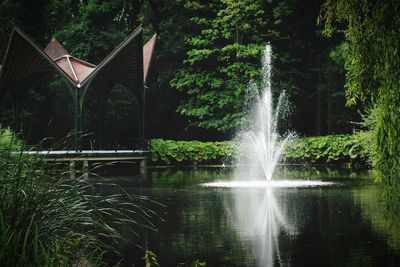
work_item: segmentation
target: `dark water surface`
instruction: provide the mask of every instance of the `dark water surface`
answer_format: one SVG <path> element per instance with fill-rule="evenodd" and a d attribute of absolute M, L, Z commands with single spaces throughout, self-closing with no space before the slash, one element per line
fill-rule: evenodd
<path fill-rule="evenodd" d="M 201 183 L 216 180 L 229 180 L 232 175 L 232 169 L 189 169 L 185 170 L 167 169 L 150 171 L 147 177 L 115 177 L 111 179 L 130 193 L 146 195 L 166 206 L 154 208 L 164 221 L 153 219 L 159 233 L 146 232 L 144 247 L 156 253 L 160 266 L 190 266 L 197 259 L 207 262 L 207 266 L 400 266 L 400 231 L 399 222 L 394 221 L 380 200 L 380 187 L 374 184 L 371 175 L 341 170 L 323 169 L 305 169 L 284 167 L 274 175 L 279 179 L 312 179 L 337 182 L 335 186 L 304 188 L 202 188 Z M 122 247 L 127 265 L 144 266 L 143 251 L 134 247 Z M 107 191 L 106 187 L 101 191 Z"/>

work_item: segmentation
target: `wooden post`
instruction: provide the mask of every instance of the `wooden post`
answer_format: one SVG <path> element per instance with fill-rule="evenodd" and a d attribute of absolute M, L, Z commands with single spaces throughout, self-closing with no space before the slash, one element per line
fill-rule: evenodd
<path fill-rule="evenodd" d="M 143 158 L 145 159 L 140 160 L 140 174 L 145 175 L 147 174 L 147 158 Z"/>
<path fill-rule="evenodd" d="M 75 179 L 75 161 L 71 160 L 69 164 L 70 172 L 70 177 L 71 179 Z"/>
<path fill-rule="evenodd" d="M 83 173 L 83 179 L 86 180 L 89 178 L 89 167 L 88 160 L 84 160 L 83 163 L 82 171 Z"/>

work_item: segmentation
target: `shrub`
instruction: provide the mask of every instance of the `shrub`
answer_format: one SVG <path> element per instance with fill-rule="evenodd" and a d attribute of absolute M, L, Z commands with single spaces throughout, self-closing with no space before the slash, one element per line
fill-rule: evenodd
<path fill-rule="evenodd" d="M 235 155 L 235 147 L 234 143 L 228 141 L 220 142 L 183 141 L 179 141 L 156 139 L 151 141 L 152 156 L 152 160 L 157 163 L 170 165 L 171 164 L 221 164 L 226 160 L 230 160 Z"/>
<path fill-rule="evenodd" d="M 282 161 L 286 163 L 315 164 L 355 164 L 360 163 L 365 164 L 368 158 L 369 152 L 363 145 L 362 141 L 352 135 L 332 135 L 328 136 L 310 137 L 299 138 L 289 141 L 282 155 Z M 231 163 L 235 160 L 238 149 L 238 145 L 232 141 L 216 142 L 184 141 L 178 141 L 157 139 L 152 141 L 151 150 L 152 148 L 152 159 L 155 164 L 174 165 L 195 164 L 212 164 Z"/>
<path fill-rule="evenodd" d="M 0 149 L 4 150 L 5 149 L 17 149 L 21 147 L 22 145 L 22 141 L 18 139 L 12 131 L 8 128 L 4 129 L 0 128 Z"/>
<path fill-rule="evenodd" d="M 308 137 L 300 138 L 289 141 L 283 154 L 283 160 L 286 162 L 295 163 L 318 164 L 339 164 L 348 163 L 346 164 L 364 163 L 367 161 L 367 157 L 364 146 L 355 139 L 353 135 L 327 135 L 329 136 Z"/>

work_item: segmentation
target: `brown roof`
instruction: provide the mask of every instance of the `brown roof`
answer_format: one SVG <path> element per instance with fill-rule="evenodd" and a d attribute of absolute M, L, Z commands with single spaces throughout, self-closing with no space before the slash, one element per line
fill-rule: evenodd
<path fill-rule="evenodd" d="M 68 51 L 64 48 L 64 46 L 60 43 L 53 37 L 44 50 L 45 53 L 53 60 L 65 55 L 69 55 Z"/>
<path fill-rule="evenodd" d="M 117 82 L 132 89 L 134 91 L 142 91 L 143 83 L 143 58 L 142 29 L 140 27 L 135 30 L 110 53 L 102 62 L 98 64 L 96 68 L 82 83 L 82 85 L 90 82 L 93 87 L 103 87 L 111 82 L 113 83 Z"/>
<path fill-rule="evenodd" d="M 44 50 L 40 49 L 27 35 L 17 28 L 14 29 L 6 54 L 0 77 L 0 86 L 1 90 L 7 90 L 41 78 L 45 78 L 52 73 L 57 72 L 66 76 L 71 84 L 75 84 L 78 88 L 89 83 L 96 88 L 105 88 L 111 87 L 113 83 L 117 82 L 127 86 L 133 90 L 140 97 L 144 82 L 147 78 L 150 64 L 156 40 L 156 35 L 152 36 L 145 46 L 142 46 L 142 29 L 140 27 L 134 31 L 122 42 L 97 66 L 74 57 L 70 55 L 66 49 L 54 38 L 52 39 Z"/>
<path fill-rule="evenodd" d="M 67 74 L 69 78 L 75 82 L 76 84 L 80 84 L 84 80 L 95 70 L 96 66 L 68 55 L 66 55 L 58 58 L 53 61 Z"/>
<path fill-rule="evenodd" d="M 52 73 L 56 72 L 63 73 L 50 58 L 21 31 L 17 28 L 14 28 L 11 37 L 6 53 L 0 78 L 0 95 L 5 93 L 3 92 L 9 90 L 14 90 L 22 86 L 25 86 L 33 81 L 38 81 L 45 78 Z"/>
<path fill-rule="evenodd" d="M 143 47 L 143 68 L 144 82 L 145 86 L 147 83 L 147 79 L 151 61 L 155 46 L 157 36 L 155 33 Z"/>

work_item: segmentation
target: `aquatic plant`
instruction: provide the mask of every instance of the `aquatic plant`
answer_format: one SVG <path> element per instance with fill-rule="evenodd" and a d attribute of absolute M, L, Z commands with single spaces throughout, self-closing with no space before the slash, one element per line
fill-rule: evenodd
<path fill-rule="evenodd" d="M 118 245 L 121 241 L 138 243 L 140 233 L 146 229 L 154 229 L 151 219 L 154 214 L 151 210 L 142 206 L 143 201 L 148 201 L 146 197 L 126 194 L 122 189 L 115 187 L 112 195 L 102 195 L 96 192 L 96 186 L 79 178 L 72 178 L 69 172 L 64 170 L 63 166 L 50 165 L 39 156 L 24 154 L 24 146 L 21 141 L 17 150 L 15 146 L 2 144 L 0 151 L 0 266 L 75 266 L 88 264 L 95 265 L 104 265 L 104 255 L 111 252 L 118 254 Z M 128 236 L 136 236 L 137 240 L 125 240 L 127 232 L 134 233 Z M 0 140 L 8 139 L 0 133 Z M 1 133 L 8 134 L 7 130 Z"/>

